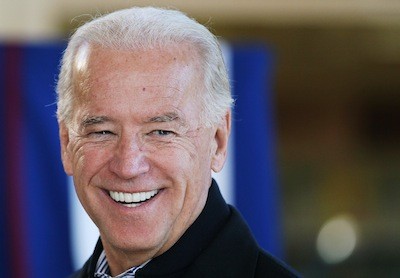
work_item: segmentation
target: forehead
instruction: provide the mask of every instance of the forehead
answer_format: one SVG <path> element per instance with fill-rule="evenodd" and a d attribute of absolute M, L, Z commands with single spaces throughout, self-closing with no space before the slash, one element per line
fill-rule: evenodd
<path fill-rule="evenodd" d="M 198 61 L 196 52 L 188 44 L 164 49 L 138 50 L 134 51 L 109 49 L 96 46 L 82 48 L 83 54 L 77 53 L 75 64 L 76 81 L 76 97 L 78 104 L 84 104 L 92 106 L 106 106 L 110 109 L 121 109 L 125 107 L 133 109 L 143 105 L 150 109 L 159 109 L 165 104 L 175 108 L 181 108 L 189 102 L 198 104 L 200 98 L 196 97 L 201 86 Z"/>
<path fill-rule="evenodd" d="M 114 77 L 124 78 L 128 77 L 131 82 L 140 81 L 141 77 L 146 76 L 151 82 L 166 82 L 165 77 L 172 83 L 183 82 L 192 75 L 198 69 L 195 51 L 188 45 L 184 44 L 180 46 L 171 46 L 171 48 L 160 48 L 141 50 L 118 50 L 93 46 L 87 51 L 87 70 L 92 83 L 103 82 L 109 83 Z"/>

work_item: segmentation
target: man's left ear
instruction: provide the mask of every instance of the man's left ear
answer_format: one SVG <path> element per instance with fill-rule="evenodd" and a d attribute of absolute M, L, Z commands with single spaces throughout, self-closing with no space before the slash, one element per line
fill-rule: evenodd
<path fill-rule="evenodd" d="M 228 141 L 231 129 L 231 112 L 229 109 L 221 122 L 217 127 L 214 139 L 216 143 L 216 148 L 213 154 L 211 165 L 211 169 L 215 172 L 221 171 L 223 167 L 226 160 L 227 155 Z"/>

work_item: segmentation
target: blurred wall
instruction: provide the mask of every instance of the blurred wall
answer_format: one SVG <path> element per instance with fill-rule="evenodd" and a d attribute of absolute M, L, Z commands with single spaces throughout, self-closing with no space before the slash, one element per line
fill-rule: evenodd
<path fill-rule="evenodd" d="M 206 21 L 210 19 L 216 24 L 249 26 L 247 25 L 276 26 L 289 26 L 309 25 L 313 26 L 342 25 L 355 25 L 372 27 L 399 24 L 400 3 L 396 1 L 362 0 L 338 1 L 325 1 L 303 0 L 299 1 L 277 0 L 268 1 L 262 0 L 225 0 L 215 1 L 211 0 L 193 1 L 174 0 L 168 1 L 155 0 L 151 1 L 116 0 L 112 1 L 90 0 L 83 1 L 79 0 L 0 0 L 0 38 L 37 39 L 60 37 L 60 29 L 65 23 L 70 24 L 73 19 L 80 21 L 79 16 L 86 13 L 92 15 L 135 5 L 152 5 L 177 8 L 188 13 L 192 16 Z"/>

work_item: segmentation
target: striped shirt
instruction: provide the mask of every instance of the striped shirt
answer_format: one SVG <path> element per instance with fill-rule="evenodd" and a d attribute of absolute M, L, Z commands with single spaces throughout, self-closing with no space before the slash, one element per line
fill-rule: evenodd
<path fill-rule="evenodd" d="M 94 276 L 97 278 L 135 278 L 135 274 L 138 270 L 146 265 L 150 260 L 137 267 L 133 267 L 120 274 L 116 276 L 111 276 L 110 270 L 106 256 L 105 251 L 103 250 L 97 262 L 95 274 Z"/>

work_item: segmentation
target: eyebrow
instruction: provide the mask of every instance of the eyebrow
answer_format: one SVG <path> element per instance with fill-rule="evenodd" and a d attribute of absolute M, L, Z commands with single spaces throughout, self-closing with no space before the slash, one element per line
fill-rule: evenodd
<path fill-rule="evenodd" d="M 177 113 L 173 112 L 169 113 L 168 113 L 161 115 L 149 118 L 146 122 L 151 123 L 169 122 L 176 121 L 182 122 Z"/>
<path fill-rule="evenodd" d="M 151 117 L 144 122 L 147 123 L 159 123 L 172 122 L 176 121 L 182 124 L 185 122 L 179 117 L 177 113 L 173 112 L 169 112 L 171 113 L 166 113 L 162 115 Z M 82 120 L 80 124 L 81 128 L 86 128 L 95 125 L 101 124 L 112 121 L 113 120 L 106 116 L 87 116 Z"/>
<path fill-rule="evenodd" d="M 111 119 L 105 116 L 88 116 L 83 119 L 81 123 L 81 127 L 86 128 L 93 125 L 100 124 L 111 121 Z"/>

